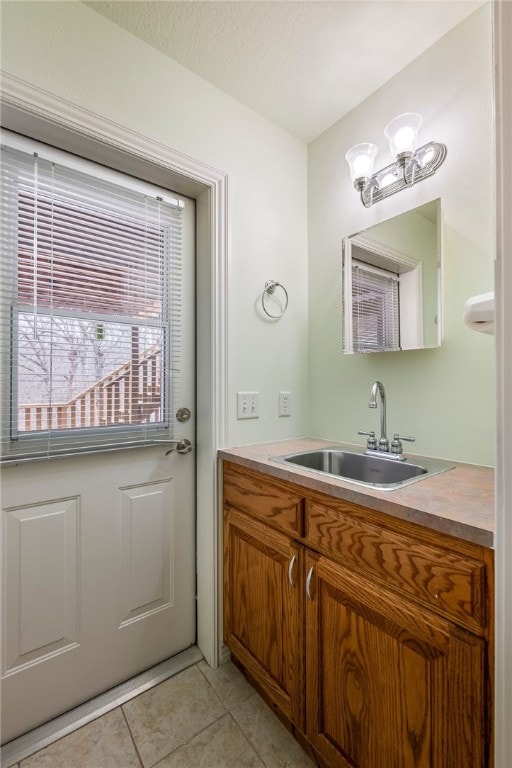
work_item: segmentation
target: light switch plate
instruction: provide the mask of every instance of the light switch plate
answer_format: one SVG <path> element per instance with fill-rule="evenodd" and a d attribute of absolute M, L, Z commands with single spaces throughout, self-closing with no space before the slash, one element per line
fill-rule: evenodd
<path fill-rule="evenodd" d="M 248 419 L 259 418 L 259 392 L 237 392 L 237 419 Z"/>

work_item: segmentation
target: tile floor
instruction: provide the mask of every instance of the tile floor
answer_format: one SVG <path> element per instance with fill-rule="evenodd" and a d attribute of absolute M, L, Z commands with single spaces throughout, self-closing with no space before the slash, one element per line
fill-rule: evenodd
<path fill-rule="evenodd" d="M 49 746 L 16 764 L 15 768 L 311 768 L 314 764 L 233 664 L 229 663 L 215 670 L 201 661 Z"/>

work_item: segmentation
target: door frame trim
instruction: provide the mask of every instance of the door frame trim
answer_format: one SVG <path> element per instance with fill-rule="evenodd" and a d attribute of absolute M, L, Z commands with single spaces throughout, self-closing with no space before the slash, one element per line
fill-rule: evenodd
<path fill-rule="evenodd" d="M 1 71 L 2 124 L 5 128 L 136 175 L 142 169 L 148 180 L 168 186 L 176 192 L 196 198 L 197 245 L 202 257 L 197 260 L 197 280 L 201 298 L 198 302 L 197 339 L 201 369 L 198 373 L 197 418 L 197 530 L 202 534 L 197 540 L 197 622 L 198 645 L 209 665 L 218 666 L 221 653 L 221 563 L 219 555 L 220 531 L 218 507 L 217 450 L 227 446 L 227 398 L 229 294 L 228 289 L 228 178 L 227 174 L 155 140 L 11 74 Z"/>
<path fill-rule="evenodd" d="M 496 247 L 495 282 L 496 316 L 497 404 L 496 530 L 496 571 L 495 575 L 496 615 L 495 706 L 495 768 L 503 768 L 512 764 L 512 736 L 510 728 L 512 713 L 512 666 L 510 658 L 510 647 L 512 639 L 512 561 L 509 554 L 512 541 L 512 478 L 510 472 L 512 461 L 512 436 L 509 428 L 512 418 L 510 391 L 512 376 L 512 316 L 511 295 L 512 287 L 512 224 L 510 216 L 512 201 L 512 150 L 509 139 L 512 126 L 512 51 L 510 45 L 512 30 L 512 6 L 505 2 L 493 2 L 495 118 Z"/>

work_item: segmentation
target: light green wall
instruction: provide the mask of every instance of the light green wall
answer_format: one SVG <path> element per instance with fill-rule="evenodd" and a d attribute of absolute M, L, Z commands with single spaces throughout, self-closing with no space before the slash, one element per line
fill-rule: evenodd
<path fill-rule="evenodd" d="M 228 291 L 230 304 L 228 399 L 228 434 L 230 445 L 281 439 L 307 433 L 307 145 L 79 2 L 2 2 L 2 30 L 1 65 L 5 71 L 228 174 L 229 211 L 227 220 L 229 257 Z M 276 279 L 287 287 L 291 299 L 285 317 L 278 323 L 264 320 L 257 304 L 268 279 Z M 237 421 L 236 391 L 260 391 L 260 419 Z M 290 418 L 278 418 L 278 393 L 281 389 L 293 392 L 293 412 Z"/>
<path fill-rule="evenodd" d="M 483 7 L 309 146 L 309 196 L 306 200 L 306 148 L 304 144 L 78 2 L 2 2 L 2 67 L 12 74 L 229 173 L 230 326 L 228 391 L 230 444 L 257 442 L 307 434 L 350 441 L 357 440 L 357 429 L 377 426 L 377 415 L 366 408 L 370 384 L 379 377 L 388 389 L 389 429 L 417 435 L 417 452 L 488 464 L 493 463 L 494 429 L 494 354 L 492 337 L 477 335 L 464 327 L 461 316 L 466 298 L 493 288 L 493 251 L 491 33 L 489 6 Z M 445 224 L 445 339 L 440 350 L 348 357 L 341 356 L 341 238 L 440 196 Z M 344 155 L 348 147 L 366 139 L 380 146 L 379 167 L 390 161 L 382 131 L 388 121 L 403 111 L 418 111 L 424 115 L 423 140 L 437 139 L 448 144 L 448 158 L 435 177 L 365 210 L 351 186 Z M 264 322 L 256 304 L 266 280 L 272 278 L 285 284 L 291 297 L 288 312 L 279 323 Z M 261 419 L 242 422 L 236 421 L 236 390 L 259 390 Z M 277 390 L 293 391 L 293 417 L 277 419 Z M 309 210 L 309 368 L 307 358 L 308 328 L 307 219 Z"/>
<path fill-rule="evenodd" d="M 491 21 L 490 5 L 485 5 L 309 145 L 309 167 L 310 435 L 358 443 L 357 429 L 379 429 L 378 413 L 367 408 L 371 383 L 378 378 L 387 387 L 388 431 L 415 436 L 414 452 L 472 463 L 494 465 L 495 404 L 494 399 L 494 338 L 468 330 L 462 320 L 464 304 L 470 296 L 492 290 L 494 245 L 492 151 L 493 131 Z M 444 337 L 441 349 L 348 356 L 341 356 L 341 239 L 433 199 L 441 197 L 444 226 Z M 379 146 L 376 169 L 392 161 L 382 129 L 394 116 L 416 110 L 425 118 L 419 139 L 443 141 L 448 147 L 448 156 L 436 175 L 365 210 L 352 186 L 344 154 L 350 146 L 366 140 Z"/>

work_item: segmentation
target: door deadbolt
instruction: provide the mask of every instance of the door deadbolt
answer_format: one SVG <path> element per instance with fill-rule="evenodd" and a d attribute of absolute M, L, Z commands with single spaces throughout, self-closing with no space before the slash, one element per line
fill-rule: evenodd
<path fill-rule="evenodd" d="M 186 422 L 190 420 L 191 416 L 191 410 L 186 407 L 182 407 L 177 410 L 176 415 L 176 419 L 180 422 Z"/>

